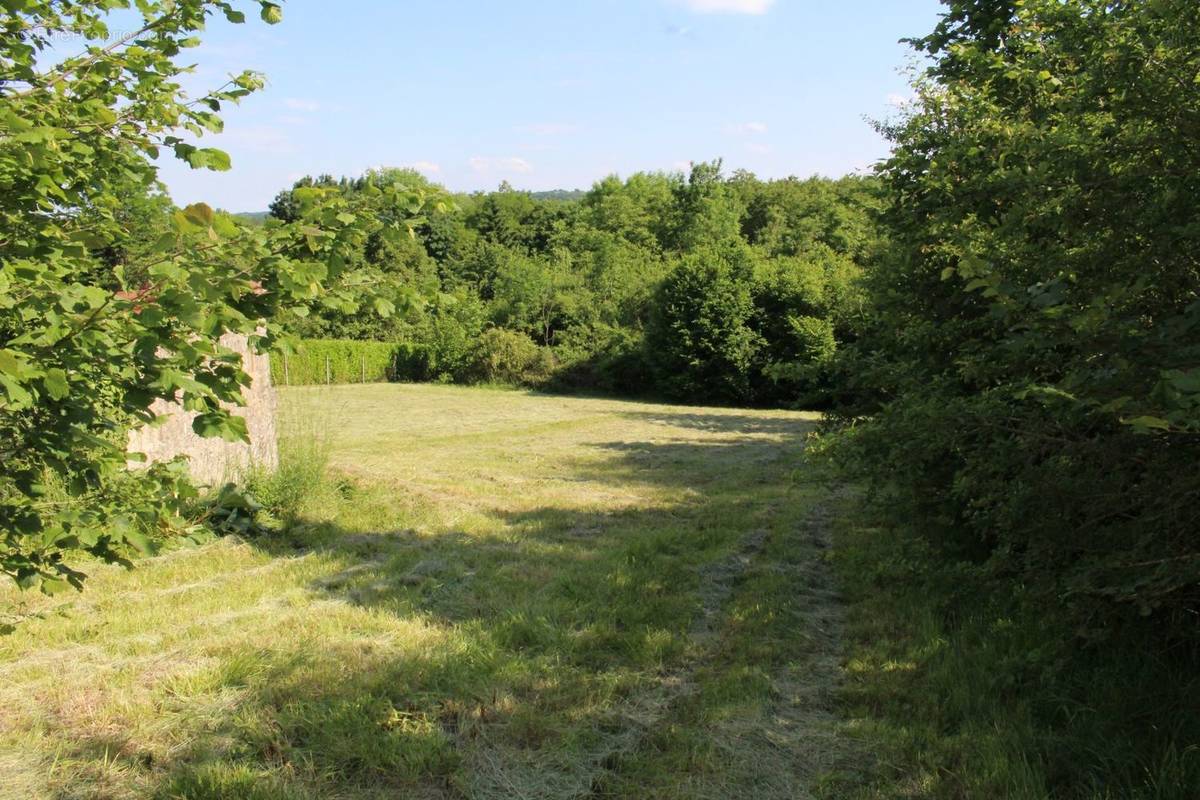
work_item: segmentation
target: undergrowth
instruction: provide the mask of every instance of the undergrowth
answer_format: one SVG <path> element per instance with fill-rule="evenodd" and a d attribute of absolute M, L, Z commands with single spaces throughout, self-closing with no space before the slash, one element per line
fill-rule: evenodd
<path fill-rule="evenodd" d="M 847 730 L 876 754 L 871 767 L 830 776 L 825 797 L 858 800 L 910 797 L 962 800 L 987 797 L 1087 800 L 1193 800 L 1200 785 L 1200 677 L 1189 667 L 1188 653 L 1161 653 L 1158 646 L 1105 648 L 1079 641 L 1054 614 L 1036 610 L 1018 584 L 1001 592 L 972 564 L 947 564 L 926 542 L 899 524 L 884 525 L 847 505 L 838 517 L 835 562 L 850 603 L 845 681 L 841 695 Z"/>

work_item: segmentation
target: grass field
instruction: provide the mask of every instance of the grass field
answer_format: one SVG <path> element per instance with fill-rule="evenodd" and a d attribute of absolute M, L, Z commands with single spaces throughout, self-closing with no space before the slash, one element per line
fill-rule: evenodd
<path fill-rule="evenodd" d="M 0 796 L 7 798 L 665 798 L 802 798 L 844 752 L 832 713 L 841 614 L 827 583 L 825 489 L 794 478 L 812 414 L 683 407 L 434 386 L 370 385 L 288 390 L 282 396 L 287 459 L 321 450 L 329 465 L 324 481 L 305 484 L 298 517 L 285 532 L 245 541 L 230 538 L 149 558 L 130 571 L 95 565 L 83 594 L 50 598 L 0 590 L 0 618 L 12 630 L 0 640 Z"/>

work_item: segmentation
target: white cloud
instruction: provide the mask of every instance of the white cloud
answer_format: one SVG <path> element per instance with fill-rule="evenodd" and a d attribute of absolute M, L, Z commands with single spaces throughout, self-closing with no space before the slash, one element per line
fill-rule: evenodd
<path fill-rule="evenodd" d="M 766 14 L 776 0 L 675 0 L 692 12 L 704 14 L 738 14 L 759 15 Z"/>
<path fill-rule="evenodd" d="M 474 156 L 467 160 L 472 170 L 482 173 L 496 172 L 519 173 L 526 173 L 532 171 L 533 167 L 528 161 L 519 157 L 492 157 Z"/>
<path fill-rule="evenodd" d="M 419 160 L 402 165 L 403 167 L 423 173 L 436 173 L 440 172 L 441 168 L 439 164 L 432 162 Z"/>
<path fill-rule="evenodd" d="M 313 100 L 300 98 L 286 98 L 283 102 L 286 107 L 291 110 L 309 113 L 313 113 L 319 111 L 320 107 L 319 103 Z"/>
<path fill-rule="evenodd" d="M 748 142 L 745 147 L 749 152 L 761 155 L 769 154 L 772 150 L 771 146 L 757 142 Z"/>
<path fill-rule="evenodd" d="M 529 134 L 539 136 L 556 136 L 565 135 L 577 132 L 580 128 L 576 125 L 565 123 L 542 123 L 519 126 L 514 129 L 516 132 Z"/>
<path fill-rule="evenodd" d="M 742 123 L 728 126 L 728 132 L 739 135 L 760 135 L 768 132 L 768 127 L 765 123 L 754 121 Z"/>

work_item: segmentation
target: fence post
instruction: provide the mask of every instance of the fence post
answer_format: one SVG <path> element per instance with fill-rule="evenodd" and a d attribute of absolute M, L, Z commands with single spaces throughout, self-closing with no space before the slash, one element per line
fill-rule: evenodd
<path fill-rule="evenodd" d="M 326 382 L 327 386 L 331 384 L 331 376 L 330 357 L 327 355 L 325 359 L 326 375 Z"/>

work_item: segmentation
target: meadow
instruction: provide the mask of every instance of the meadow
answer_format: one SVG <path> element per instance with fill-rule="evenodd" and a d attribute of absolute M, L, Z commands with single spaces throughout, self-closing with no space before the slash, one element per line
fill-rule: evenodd
<path fill-rule="evenodd" d="M 0 796 L 31 798 L 335 798 L 800 797 L 852 750 L 838 733 L 834 706 L 842 612 L 833 597 L 828 561 L 830 491 L 796 473 L 815 414 L 663 405 L 433 385 L 378 385 L 281 389 L 283 469 L 256 481 L 261 496 L 295 511 L 266 534 L 177 548 L 138 562 L 135 570 L 90 563 L 88 591 L 51 597 L 0 589 L 0 708 Z"/>
<path fill-rule="evenodd" d="M 261 91 L 269 107 L 302 78 L 290 59 L 269 77 L 254 70 L 228 73 L 239 47 L 208 23 L 283 22 L 281 0 L 24 0 L 7 4 L 0 38 L 0 798 L 807 797 L 829 800 L 1195 800 L 1200 785 L 1200 3 L 1195 0 L 950 0 L 927 34 L 895 32 L 911 47 L 908 91 L 871 125 L 888 151 L 869 171 L 839 172 L 768 116 L 807 92 L 775 84 L 846 78 L 808 70 L 758 70 L 767 102 L 754 133 L 770 122 L 777 165 L 811 163 L 811 178 L 700 155 L 686 169 L 601 174 L 660 161 L 560 155 L 591 188 L 529 193 L 492 173 L 463 184 L 448 160 L 443 185 L 418 171 L 405 125 L 456 142 L 458 111 L 404 114 L 403 125 L 333 125 L 354 138 L 234 179 L 281 185 L 266 214 L 235 216 L 204 201 L 223 192 L 180 192 L 166 164 L 222 172 L 235 166 L 234 154 L 208 145 L 238 102 Z M 127 432 L 155 422 L 157 401 L 182 402 L 200 437 L 245 441 L 250 428 L 236 412 L 251 378 L 219 341 L 232 333 L 275 358 L 283 388 L 283 465 L 212 494 L 201 493 L 185 463 L 130 469 Z M 361 76 L 375 108 L 414 108 L 390 68 Z M 462 61 L 452 42 L 432 63 L 423 86 L 457 107 L 473 108 L 436 64 Z M 531 109 L 548 94 L 500 68 L 506 108 Z M 774 0 L 679 0 L 706 9 L 769 10 Z M 827 108 L 804 105 L 804 130 L 827 138 Z M 634 38 L 607 35 L 613 59 L 638 64 Z M 373 151 L 380 166 L 353 176 L 325 173 Z M 699 112 L 725 114 L 727 103 L 687 103 L 688 133 Z M 313 66 L 345 63 L 325 36 Z M 642 125 L 597 124 L 593 132 L 622 130 L 640 144 Z M 518 181 L 550 186 L 553 174 L 529 169 Z M 498 129 L 479 128 L 477 143 L 493 151 Z M 856 28 L 828 41 L 867 42 Z"/>

